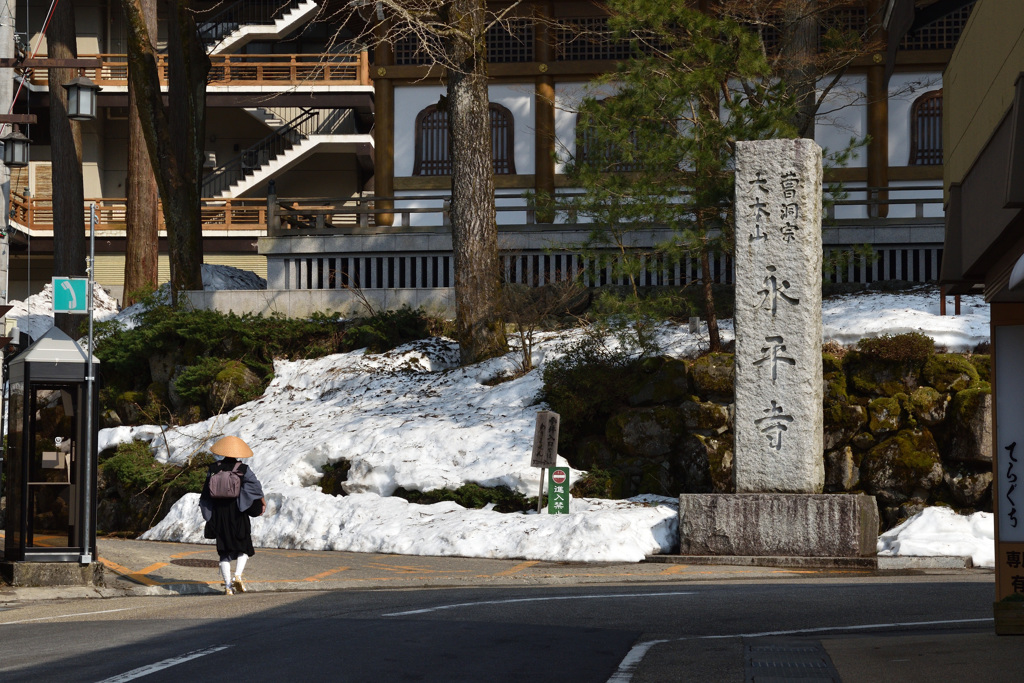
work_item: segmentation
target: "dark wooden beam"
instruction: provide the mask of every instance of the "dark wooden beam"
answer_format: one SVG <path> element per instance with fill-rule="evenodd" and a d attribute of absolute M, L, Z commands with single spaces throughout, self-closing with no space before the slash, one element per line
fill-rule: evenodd
<path fill-rule="evenodd" d="M 98 58 L 66 59 L 51 59 L 47 58 L 33 59 L 23 59 L 15 57 L 16 58 L 0 58 L 0 68 L 26 68 L 37 69 L 60 68 L 93 68 L 98 69 L 102 67 L 102 60 Z"/>
<path fill-rule="evenodd" d="M 36 115 L 30 114 L 0 114 L 0 124 L 33 124 L 37 123 L 37 119 Z"/>

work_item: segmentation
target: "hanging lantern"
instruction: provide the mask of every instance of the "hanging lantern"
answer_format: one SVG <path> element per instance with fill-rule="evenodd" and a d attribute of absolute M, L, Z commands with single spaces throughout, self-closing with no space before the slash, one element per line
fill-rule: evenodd
<path fill-rule="evenodd" d="M 19 128 L 16 125 L 12 127 L 12 131 L 2 138 L 4 144 L 3 157 L 4 164 L 10 168 L 21 168 L 29 166 L 29 156 L 30 140 L 20 132 Z"/>
<path fill-rule="evenodd" d="M 68 91 L 68 118 L 77 121 L 87 121 L 95 119 L 97 106 L 97 94 L 101 88 L 84 76 L 80 76 L 62 86 Z"/>

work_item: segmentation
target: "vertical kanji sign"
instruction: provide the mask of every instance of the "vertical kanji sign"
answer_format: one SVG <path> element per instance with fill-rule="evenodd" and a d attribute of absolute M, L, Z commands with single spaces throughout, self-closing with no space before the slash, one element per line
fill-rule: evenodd
<path fill-rule="evenodd" d="M 536 420 L 535 433 L 531 463 L 532 467 L 548 468 L 556 465 L 559 425 L 560 418 L 559 414 L 551 411 L 540 411 L 537 415 Z"/>
<path fill-rule="evenodd" d="M 557 452 L 560 418 L 559 414 L 552 411 L 540 411 L 536 416 L 535 432 L 531 462 L 531 466 L 541 468 L 537 508 L 538 514 L 541 510 L 544 492 L 545 468 L 555 467 L 557 460 Z"/>
<path fill-rule="evenodd" d="M 993 455 L 993 495 L 995 518 L 995 551 L 996 599 L 1000 600 L 1013 595 L 1024 595 L 1024 422 L 1021 418 L 1024 411 L 1024 324 L 1011 324 L 1024 322 L 1005 313 L 1006 307 L 993 303 L 991 312 L 994 346 L 994 377 L 995 407 Z"/>
<path fill-rule="evenodd" d="M 565 467 L 553 467 L 549 473 L 549 481 L 548 510 L 549 514 L 569 514 L 570 490 L 569 468 Z"/>

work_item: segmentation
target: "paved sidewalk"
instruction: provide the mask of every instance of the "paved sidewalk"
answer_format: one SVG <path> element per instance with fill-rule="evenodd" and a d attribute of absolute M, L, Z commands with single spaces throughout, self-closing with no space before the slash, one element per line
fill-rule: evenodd
<path fill-rule="evenodd" d="M 864 568 L 836 568 L 735 566 L 688 563 L 684 558 L 652 558 L 660 561 L 633 563 L 582 563 L 388 555 L 368 553 L 267 549 L 258 549 L 244 571 L 250 591 L 282 591 L 438 587 L 474 585 L 574 585 L 590 583 L 629 583 L 698 580 L 756 580 L 809 577 L 866 577 L 888 573 Z M 104 585 L 99 587 L 0 588 L 0 595 L 7 599 L 35 599 L 127 595 L 177 595 L 220 592 L 221 584 L 215 548 L 211 545 L 173 543 L 103 538 L 98 541 L 99 560 L 104 566 Z M 989 570 L 949 568 L 938 560 L 904 570 L 946 576 L 972 576 L 976 580 L 992 580 Z"/>

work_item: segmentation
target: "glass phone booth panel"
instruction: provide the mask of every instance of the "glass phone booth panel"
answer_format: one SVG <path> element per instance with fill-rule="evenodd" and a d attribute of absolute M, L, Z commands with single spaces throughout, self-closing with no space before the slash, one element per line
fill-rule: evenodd
<path fill-rule="evenodd" d="M 55 327 L 8 362 L 9 394 L 6 470 L 7 516 L 5 526 L 4 559 L 9 562 L 91 562 L 95 554 L 95 496 L 96 474 L 94 466 L 98 420 L 93 410 L 88 425 L 84 419 L 87 391 L 92 388 L 92 405 L 98 404 L 98 386 L 87 377 L 86 354 L 78 343 Z M 83 452 L 87 441 L 92 444 L 91 454 Z M 93 375 L 98 369 L 98 362 L 92 359 Z"/>
<path fill-rule="evenodd" d="M 76 522 L 77 460 L 75 417 L 77 410 L 77 386 L 33 386 L 29 396 L 29 408 L 34 418 L 30 422 L 32 445 L 28 466 L 28 510 L 26 548 L 71 548 L 77 545 L 74 530 Z"/>

